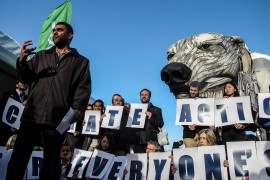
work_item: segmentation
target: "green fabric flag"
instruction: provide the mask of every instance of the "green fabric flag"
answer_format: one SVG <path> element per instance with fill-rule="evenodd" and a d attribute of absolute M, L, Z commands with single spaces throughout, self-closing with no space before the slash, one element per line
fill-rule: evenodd
<path fill-rule="evenodd" d="M 45 21 L 42 27 L 42 28 L 38 45 L 38 51 L 50 48 L 51 47 L 54 45 L 52 37 L 53 37 L 52 29 L 53 29 L 56 23 L 61 22 L 65 22 L 70 24 L 71 20 L 72 10 L 72 6 L 70 1 L 69 0 L 65 0 L 67 1 L 65 2 L 55 9 L 48 17 Z"/>

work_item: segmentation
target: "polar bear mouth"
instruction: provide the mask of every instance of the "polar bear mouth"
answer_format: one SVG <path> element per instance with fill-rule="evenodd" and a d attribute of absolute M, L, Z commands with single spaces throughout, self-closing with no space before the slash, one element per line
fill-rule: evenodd
<path fill-rule="evenodd" d="M 218 97 L 222 97 L 223 91 L 223 87 L 225 83 L 232 81 L 232 78 L 230 77 L 209 77 L 201 81 L 200 94 L 200 96 L 209 97 L 213 97 L 217 96 Z M 188 83 L 184 84 L 185 85 L 181 84 L 181 85 L 174 84 L 170 86 L 170 91 L 174 94 L 177 99 L 188 98 L 189 94 L 189 87 Z"/>

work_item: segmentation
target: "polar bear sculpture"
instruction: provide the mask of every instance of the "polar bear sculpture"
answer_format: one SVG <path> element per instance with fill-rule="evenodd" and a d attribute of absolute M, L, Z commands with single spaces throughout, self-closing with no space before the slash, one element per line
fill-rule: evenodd
<path fill-rule="evenodd" d="M 250 54 L 250 53 L 243 39 L 238 36 L 227 36 L 217 33 L 201 33 L 203 34 L 198 34 L 179 41 L 169 47 L 168 52 L 168 64 L 161 70 L 161 79 L 169 86 L 170 90 L 175 96 L 177 98 L 184 98 L 188 96 L 189 84 L 193 81 L 197 81 L 201 82 L 200 95 L 207 97 L 212 97 L 217 98 L 222 97 L 222 90 L 225 83 L 229 81 L 234 81 L 239 84 L 239 74 L 249 75 L 254 76 L 255 82 L 258 82 L 258 88 L 260 88 L 260 92 L 269 92 L 268 87 L 270 83 L 270 58 L 269 56 L 256 53 Z M 253 89 L 256 89 L 255 85 Z"/>

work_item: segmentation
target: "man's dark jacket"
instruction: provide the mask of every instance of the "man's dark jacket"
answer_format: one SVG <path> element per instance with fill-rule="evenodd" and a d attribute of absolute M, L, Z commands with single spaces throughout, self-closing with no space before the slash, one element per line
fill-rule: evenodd
<path fill-rule="evenodd" d="M 78 110 L 83 114 L 86 108 L 91 92 L 91 80 L 89 68 L 89 61 L 77 52 L 77 50 L 72 48 L 70 52 L 65 55 L 61 58 L 58 57 L 55 46 L 49 49 L 37 52 L 37 54 L 28 61 L 17 62 L 17 71 L 20 81 L 26 83 L 34 83 L 34 87 L 30 93 L 24 112 L 22 121 L 31 122 L 40 124 L 49 125 L 57 127 L 62 119 L 70 108 Z"/>

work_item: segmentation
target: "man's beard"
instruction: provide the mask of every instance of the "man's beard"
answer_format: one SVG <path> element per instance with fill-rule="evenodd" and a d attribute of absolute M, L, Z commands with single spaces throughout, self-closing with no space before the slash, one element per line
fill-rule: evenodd
<path fill-rule="evenodd" d="M 17 86 L 17 90 L 18 89 L 21 91 L 26 91 L 28 87 L 29 86 Z"/>
<path fill-rule="evenodd" d="M 194 98 L 199 97 L 199 93 L 195 94 L 192 94 L 192 96 L 189 92 L 189 97 Z"/>
<path fill-rule="evenodd" d="M 56 40 L 54 37 L 54 43 L 56 47 L 61 48 L 66 46 L 66 44 L 67 46 L 69 42 L 67 37 L 61 36 L 57 37 L 56 36 Z"/>
<path fill-rule="evenodd" d="M 141 100 L 142 103 L 149 103 L 151 101 L 148 99 L 144 100 Z"/>
<path fill-rule="evenodd" d="M 26 91 L 27 88 L 17 88 L 21 91 Z"/>

